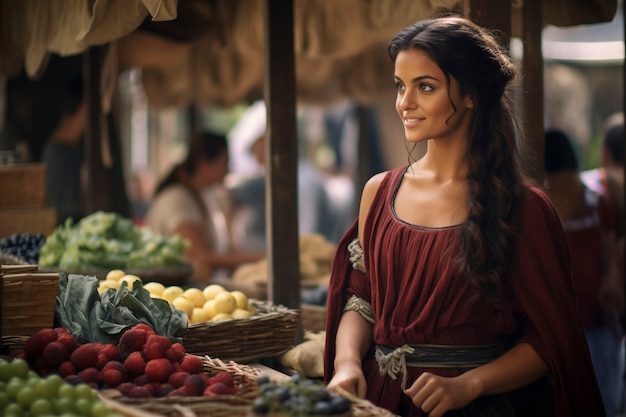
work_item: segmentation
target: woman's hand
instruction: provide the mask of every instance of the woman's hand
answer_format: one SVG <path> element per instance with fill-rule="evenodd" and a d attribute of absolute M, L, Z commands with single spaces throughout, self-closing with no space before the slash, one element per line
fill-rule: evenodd
<path fill-rule="evenodd" d="M 331 391 L 338 387 L 360 398 L 365 398 L 367 390 L 367 384 L 360 363 L 354 362 L 345 362 L 339 366 L 335 365 L 335 373 L 332 378 L 327 387 Z"/>
<path fill-rule="evenodd" d="M 447 411 L 463 408 L 477 397 L 469 382 L 460 377 L 442 377 L 426 372 L 419 376 L 419 377 L 405 393 L 412 398 L 413 404 L 420 408 L 431 417 L 439 417 L 444 415 Z"/>

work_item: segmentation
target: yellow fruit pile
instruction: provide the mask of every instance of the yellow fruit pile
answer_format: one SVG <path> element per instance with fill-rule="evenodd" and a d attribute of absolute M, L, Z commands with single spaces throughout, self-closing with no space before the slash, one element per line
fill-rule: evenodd
<path fill-rule="evenodd" d="M 120 287 L 123 282 L 127 282 L 128 288 L 131 289 L 133 288 L 133 283 L 136 281 L 142 282 L 141 278 L 135 275 L 127 274 L 122 270 L 116 269 L 108 272 L 105 279 L 99 281 L 98 292 L 101 294 L 108 289 L 112 288 L 116 290 Z"/>
<path fill-rule="evenodd" d="M 158 282 L 149 282 L 142 285 L 147 290 L 153 298 L 158 298 L 166 300 L 176 308 L 186 313 L 191 324 L 230 319 L 244 319 L 257 314 L 257 310 L 249 301 L 247 296 L 241 291 L 229 291 L 217 284 L 210 284 L 203 289 L 195 288 L 189 288 L 185 290 L 179 286 L 165 286 Z M 98 290 L 100 294 L 109 288 L 118 289 L 123 281 L 127 282 L 130 289 L 136 279 L 142 282 L 140 277 L 125 274 L 122 270 L 112 270 L 107 274 L 106 279 L 100 281 Z"/>

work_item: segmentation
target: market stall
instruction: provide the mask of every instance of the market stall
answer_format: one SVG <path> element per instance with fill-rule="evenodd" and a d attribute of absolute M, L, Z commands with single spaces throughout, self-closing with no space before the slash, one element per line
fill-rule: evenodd
<path fill-rule="evenodd" d="M 297 100 L 331 100 L 339 94 L 364 103 L 371 98 L 361 87 L 370 84 L 374 92 L 388 76 L 384 44 L 398 27 L 431 14 L 440 7 L 455 8 L 485 24 L 502 28 L 507 34 L 518 33 L 536 47 L 538 33 L 545 22 L 566 25 L 610 20 L 615 11 L 616 1 L 587 2 L 579 9 L 565 7 L 564 1 L 501 4 L 499 10 L 487 1 L 395 2 L 391 9 L 386 2 L 323 2 L 247 1 L 246 6 L 234 1 L 93 1 L 88 9 L 83 1 L 19 2 L 0 1 L 3 30 L 0 45 L 0 72 L 10 76 L 24 69 L 33 78 L 43 70 L 48 54 L 66 55 L 84 53 L 90 106 L 89 115 L 90 207 L 94 212 L 110 206 L 110 186 L 105 185 L 102 168 L 116 163 L 101 145 L 111 139 L 102 115 L 110 114 L 112 87 L 120 68 L 143 67 L 149 100 L 157 106 L 215 102 L 225 105 L 264 97 L 268 104 L 269 139 L 266 150 L 271 162 L 267 181 L 271 211 L 266 280 L 266 299 L 239 306 L 251 315 L 196 323 L 189 322 L 200 303 L 190 307 L 152 294 L 145 288 L 152 278 L 145 265 L 119 264 L 98 265 L 99 271 L 80 269 L 86 264 L 47 265 L 60 270 L 46 273 L 45 265 L 24 272 L 3 268 L 2 336 L 17 336 L 3 340 L 9 357 L 24 359 L 31 367 L 44 366 L 44 349 L 60 340 L 64 328 L 74 339 L 73 350 L 65 352 L 76 373 L 95 367 L 101 372 L 115 356 L 99 358 L 78 370 L 70 358 L 77 350 L 95 343 L 119 347 L 123 336 L 137 329 L 139 322 L 148 325 L 154 336 L 166 337 L 170 344 L 159 355 L 147 352 L 147 334 L 139 348 L 127 351 L 123 361 L 143 355 L 143 369 L 132 376 L 145 378 L 136 394 L 120 389 L 121 381 L 105 383 L 118 388 L 115 392 L 101 390 L 97 399 L 123 415 L 250 415 L 282 410 L 263 400 L 301 384 L 300 377 L 283 379 L 288 385 L 277 388 L 278 378 L 270 382 L 246 363 L 281 356 L 302 340 L 300 293 L 300 263 L 295 204 L 295 106 Z M 43 279 L 53 289 L 39 294 L 62 294 L 55 308 L 68 321 L 56 323 L 48 310 L 46 322 L 22 331 L 4 326 L 9 320 L 31 322 L 25 299 L 32 295 L 21 290 L 36 282 L 22 274 Z M 154 395 L 156 383 L 165 384 L 187 357 L 196 366 L 185 371 L 202 379 L 202 394 L 216 383 L 207 380 L 222 375 L 234 391 L 193 396 L 179 392 L 185 399 Z M 367 403 L 345 394 L 340 412 L 364 416 L 386 414 Z M 86 306 L 100 306 L 82 326 L 71 325 L 80 296 L 70 297 L 73 291 L 87 295 Z M 124 275 L 143 276 L 143 282 L 104 287 L 110 271 L 125 269 Z M 91 241 L 79 247 L 93 246 L 97 253 L 116 254 L 128 261 L 131 246 L 99 246 Z M 55 334 L 47 343 L 38 343 L 39 353 L 27 354 L 28 338 L 46 332 Z M 528 69 L 541 62 L 541 52 L 529 47 L 524 59 Z M 160 312 L 174 318 L 170 328 L 156 327 L 157 320 L 148 318 Z M 104 375 L 90 378 L 85 371 L 80 380 L 104 389 Z M 526 106 L 526 116 L 537 119 L 539 106 Z M 154 371 L 147 372 L 147 359 L 161 361 Z M 189 19 L 189 32 L 178 24 L 177 17 Z M 49 365 L 42 374 L 58 372 L 61 364 Z M 171 358 L 163 359 L 177 342 L 181 347 Z M 167 265 L 156 265 L 161 277 L 167 274 Z M 531 100 L 540 103 L 541 91 L 534 90 Z M 13 282 L 21 291 L 7 291 Z M 133 259 L 148 260 L 144 252 Z M 104 306 L 108 306 L 110 314 L 103 318 Z M 524 15 L 521 26 L 515 16 Z M 536 22 L 530 16 L 544 15 Z M 214 300 L 205 296 L 201 304 Z M 150 246 L 143 241 L 138 249 Z M 317 407 L 309 400 L 306 407 Z M 93 330 L 85 336 L 85 327 Z"/>

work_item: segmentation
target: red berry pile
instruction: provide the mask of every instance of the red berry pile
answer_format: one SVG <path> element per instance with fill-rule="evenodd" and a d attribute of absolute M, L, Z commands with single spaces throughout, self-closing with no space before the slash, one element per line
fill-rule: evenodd
<path fill-rule="evenodd" d="M 122 333 L 117 345 L 112 344 L 92 343 L 79 344 L 66 328 L 46 328 L 35 333 L 28 338 L 23 349 L 11 351 L 10 356 L 26 360 L 34 371 L 42 376 L 57 373 L 67 382 L 74 384 L 85 383 L 96 389 L 115 388 L 128 397 L 142 398 L 173 396 L 198 396 L 231 395 L 237 394 L 238 390 L 230 373 L 223 371 L 211 377 L 204 371 L 202 357 L 187 354 L 183 345 L 179 343 L 172 343 L 168 337 L 157 335 L 149 325 L 139 324 Z"/>

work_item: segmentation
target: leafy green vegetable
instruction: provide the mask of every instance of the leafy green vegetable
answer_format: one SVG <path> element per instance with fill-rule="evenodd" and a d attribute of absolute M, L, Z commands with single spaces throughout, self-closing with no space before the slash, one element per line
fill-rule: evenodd
<path fill-rule="evenodd" d="M 183 254 L 189 243 L 177 235 L 169 237 L 159 236 L 148 229 L 135 226 L 132 221 L 117 214 L 99 211 L 84 218 L 75 224 L 69 219 L 62 225 L 58 226 L 46 240 L 40 251 L 39 260 L 39 265 L 44 266 L 81 269 L 98 268 L 107 269 L 173 266 L 184 264 Z"/>
<path fill-rule="evenodd" d="M 172 338 L 181 337 L 183 332 L 188 327 L 188 319 L 186 314 L 172 306 L 165 300 L 151 298 L 149 293 L 138 281 L 134 283 L 132 290 L 128 290 L 127 283 L 123 283 L 119 290 L 110 289 L 99 295 L 97 290 L 98 286 L 98 280 L 95 276 L 60 273 L 59 288 L 55 310 L 55 314 L 60 326 L 66 327 L 80 343 L 94 342 L 107 343 L 117 343 L 122 333 L 129 328 L 139 323 L 145 323 L 154 329 L 156 333 Z"/>

